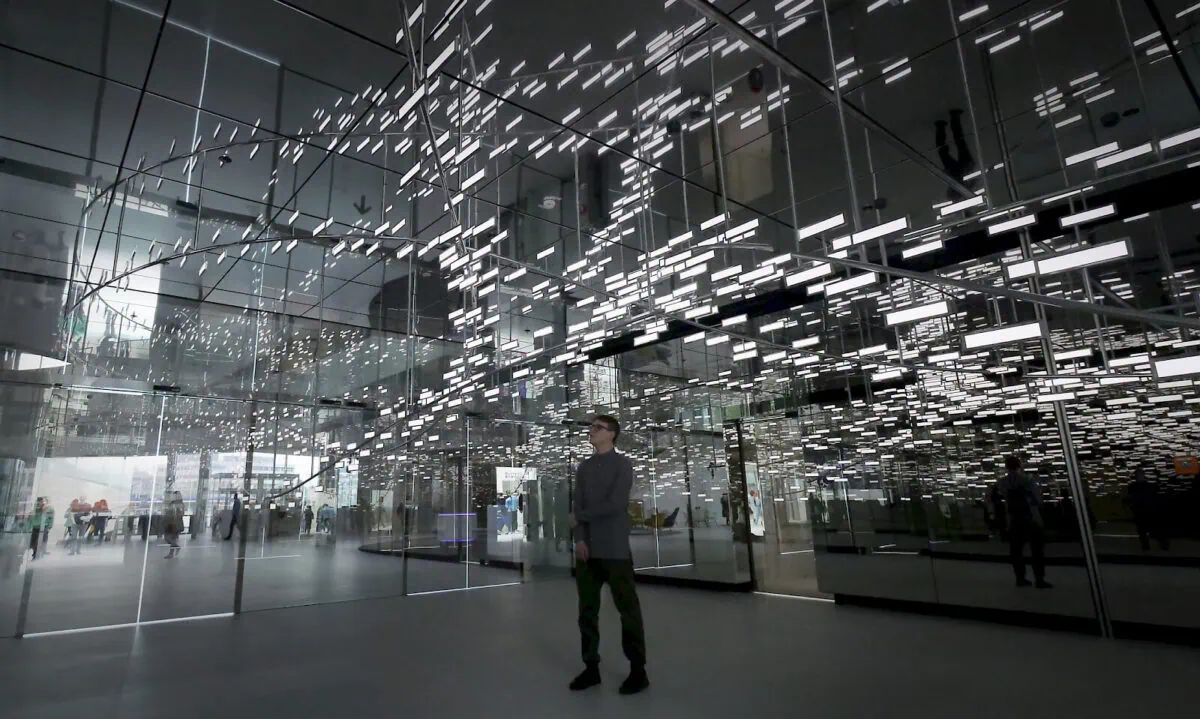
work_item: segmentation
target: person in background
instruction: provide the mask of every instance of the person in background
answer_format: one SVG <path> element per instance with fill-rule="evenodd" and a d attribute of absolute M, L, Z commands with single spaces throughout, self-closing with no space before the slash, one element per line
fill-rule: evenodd
<path fill-rule="evenodd" d="M 177 556 L 180 550 L 179 537 L 183 530 L 184 512 L 185 511 L 181 493 L 177 491 L 172 491 L 167 494 L 163 513 L 164 533 L 170 547 L 169 551 L 165 558 L 169 559 Z"/>
<path fill-rule="evenodd" d="M 81 498 L 77 498 L 72 501 L 68 511 L 68 518 L 70 534 L 70 548 L 69 555 L 77 555 L 81 553 L 85 533 L 90 522 L 90 516 L 92 509 L 91 505 Z"/>
<path fill-rule="evenodd" d="M 34 509 L 30 519 L 30 547 L 32 554 L 32 559 L 35 560 L 39 558 L 39 546 L 44 534 L 44 527 L 46 504 L 43 497 L 39 497 L 35 500 Z"/>
<path fill-rule="evenodd" d="M 1131 512 L 1142 550 L 1147 551 L 1151 548 L 1150 541 L 1152 537 L 1162 550 L 1169 550 L 1169 539 L 1163 530 L 1161 512 L 1160 499 L 1156 486 L 1148 480 L 1144 468 L 1138 467 L 1126 490 L 1126 503 Z"/>
<path fill-rule="evenodd" d="M 231 540 L 235 527 L 241 531 L 239 523 L 241 514 L 242 504 L 240 493 L 235 493 L 228 532 L 224 538 L 227 541 Z"/>
<path fill-rule="evenodd" d="M 628 509 L 633 481 L 633 465 L 627 457 L 614 451 L 620 431 L 619 421 L 609 415 L 596 415 L 589 428 L 589 440 L 596 451 L 577 468 L 575 501 L 569 524 L 575 532 L 576 574 L 582 653 L 585 669 L 569 684 L 572 691 L 583 690 L 601 683 L 599 668 L 599 618 L 602 586 L 607 583 L 621 620 L 623 650 L 631 666 L 631 672 L 620 688 L 620 694 L 635 694 L 648 688 L 643 620 L 635 585 L 635 576 L 629 541 L 631 523 Z"/>
<path fill-rule="evenodd" d="M 306 505 L 303 514 L 303 534 L 307 535 L 311 533 L 314 516 L 314 513 L 310 505 Z"/>
<path fill-rule="evenodd" d="M 963 109 L 952 109 L 949 114 L 949 127 L 957 155 L 952 154 L 947 135 L 947 123 L 944 119 L 935 122 L 935 141 L 940 161 L 947 174 L 953 177 L 969 189 L 973 189 L 974 182 L 966 179 L 968 175 L 972 175 L 976 169 L 976 163 L 966 139 L 962 121 Z M 948 200 L 952 203 L 967 199 L 955 188 L 948 188 L 946 195 Z"/>
<path fill-rule="evenodd" d="M 1011 455 L 1005 458 L 1006 475 L 997 482 L 992 491 L 992 498 L 1002 530 L 1002 536 L 1007 535 L 1010 547 L 1010 559 L 1016 578 L 1016 586 L 1023 587 L 1032 585 L 1026 577 L 1024 545 L 1029 543 L 1036 588 L 1047 589 L 1053 586 L 1045 580 L 1044 543 L 1044 531 L 1041 496 L 1037 484 L 1024 473 L 1021 461 L 1018 457 Z"/>
<path fill-rule="evenodd" d="M 42 524 L 42 533 L 40 551 L 40 556 L 45 556 L 50 554 L 49 534 L 53 526 L 54 518 L 54 509 L 48 498 L 43 498 L 44 504 L 44 508 Z"/>

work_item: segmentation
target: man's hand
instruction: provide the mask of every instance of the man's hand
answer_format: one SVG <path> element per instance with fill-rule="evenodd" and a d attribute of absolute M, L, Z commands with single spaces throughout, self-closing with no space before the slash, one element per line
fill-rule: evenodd
<path fill-rule="evenodd" d="M 574 514 L 572 513 L 568 515 L 568 520 L 569 528 L 573 529 L 577 528 L 578 524 Z"/>
<path fill-rule="evenodd" d="M 575 543 L 575 553 L 578 561 L 587 562 L 589 558 L 589 551 L 586 542 L 580 541 Z"/>

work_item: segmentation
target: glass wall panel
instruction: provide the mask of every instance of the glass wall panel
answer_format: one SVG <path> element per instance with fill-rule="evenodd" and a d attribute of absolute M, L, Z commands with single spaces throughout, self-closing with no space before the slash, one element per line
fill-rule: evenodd
<path fill-rule="evenodd" d="M 166 528 L 160 511 L 168 477 L 168 461 L 158 448 L 165 396 L 100 388 L 66 389 L 55 389 L 48 403 L 46 435 L 35 470 L 31 496 L 45 498 L 44 522 L 49 524 L 43 538 L 42 556 L 31 565 L 23 633 L 31 633 L 139 622 L 145 599 L 144 571 L 152 555 L 156 563 L 163 561 L 161 540 Z M 164 607 L 161 582 L 148 587 L 160 611 L 183 610 L 182 602 L 173 610 Z"/>

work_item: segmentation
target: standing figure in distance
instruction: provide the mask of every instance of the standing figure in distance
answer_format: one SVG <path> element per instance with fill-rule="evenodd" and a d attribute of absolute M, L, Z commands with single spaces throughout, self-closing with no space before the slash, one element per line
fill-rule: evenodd
<path fill-rule="evenodd" d="M 954 141 L 957 157 L 951 153 L 947 138 L 947 123 L 944 119 L 935 122 L 935 140 L 940 161 L 945 171 L 961 183 L 972 189 L 974 182 L 964 179 L 976 170 L 976 163 L 966 140 L 962 120 L 963 111 L 959 109 L 950 110 L 949 126 Z M 956 202 L 966 199 L 961 193 L 953 188 L 948 188 L 946 197 L 949 201 Z"/>
<path fill-rule="evenodd" d="M 614 451 L 620 431 L 619 421 L 609 415 L 596 415 L 589 428 L 589 440 L 595 452 L 577 468 L 574 509 L 568 523 L 575 532 L 576 576 L 582 651 L 585 670 L 570 683 L 573 692 L 600 684 L 599 661 L 599 619 L 602 585 L 607 582 L 621 621 L 623 650 L 631 666 L 631 672 L 620 688 L 621 694 L 635 694 L 649 687 L 645 666 L 646 658 L 643 622 L 635 584 L 635 576 L 629 541 L 631 524 L 628 510 L 633 481 L 633 465 L 627 457 Z"/>
<path fill-rule="evenodd" d="M 1011 455 L 1005 458 L 1006 475 L 997 482 L 992 491 L 992 497 L 1000 524 L 1007 536 L 1010 547 L 1010 558 L 1018 587 L 1030 586 L 1026 573 L 1024 545 L 1029 544 L 1032 557 L 1033 572 L 1037 589 L 1047 589 L 1053 586 L 1045 580 L 1044 539 L 1041 496 L 1037 484 L 1024 473 L 1021 461 L 1018 457 Z"/>
<path fill-rule="evenodd" d="M 306 505 L 303 514 L 303 534 L 307 535 L 312 533 L 311 532 L 314 515 L 311 505 Z"/>

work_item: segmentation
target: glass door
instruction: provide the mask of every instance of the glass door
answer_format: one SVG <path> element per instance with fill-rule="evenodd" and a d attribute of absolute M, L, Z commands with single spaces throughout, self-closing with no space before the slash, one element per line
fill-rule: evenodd
<path fill-rule="evenodd" d="M 783 416 L 743 422 L 741 426 L 741 459 L 744 481 L 743 500 L 731 507 L 735 532 L 744 531 L 752 548 L 755 586 L 759 591 L 806 596 L 820 596 L 817 582 L 814 551 L 814 528 L 824 527 L 828 504 L 817 467 L 804 453 L 802 424 L 795 418 Z"/>

